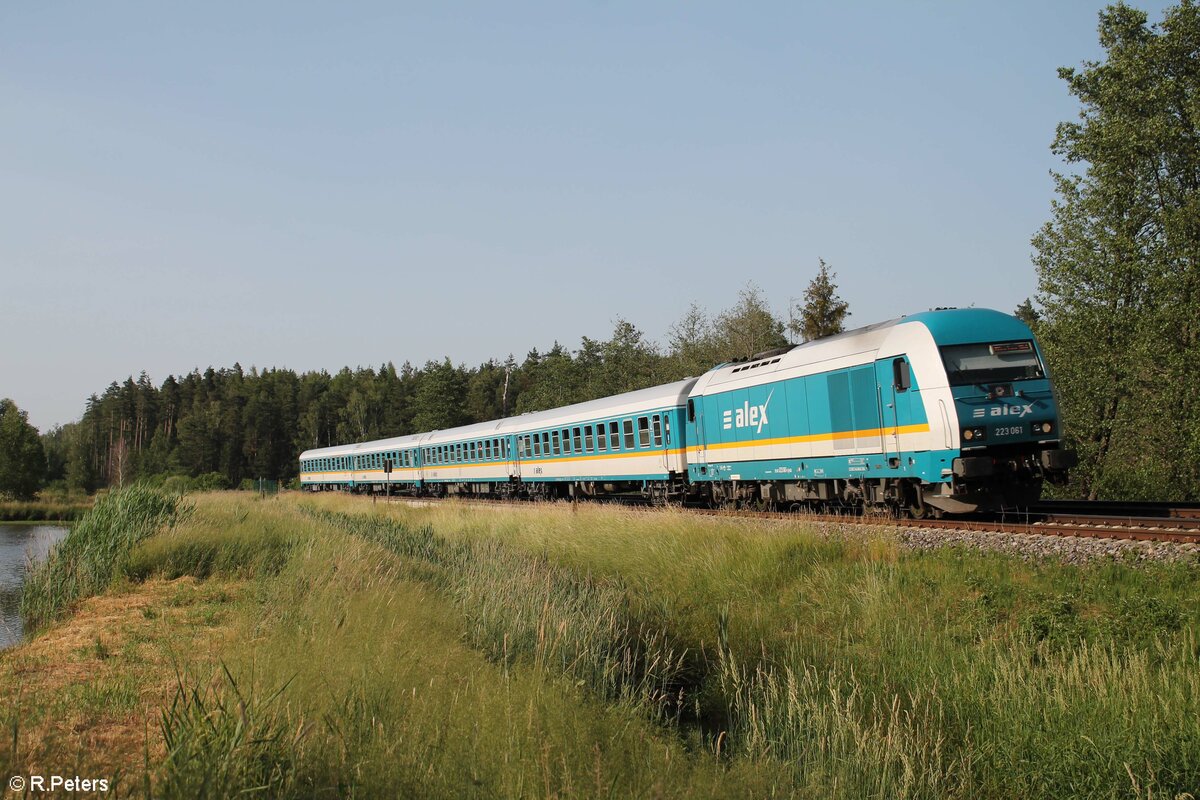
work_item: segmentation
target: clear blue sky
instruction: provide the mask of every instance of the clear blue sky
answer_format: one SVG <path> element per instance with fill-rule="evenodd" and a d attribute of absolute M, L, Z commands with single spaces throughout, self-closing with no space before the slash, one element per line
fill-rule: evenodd
<path fill-rule="evenodd" d="M 825 258 L 834 268 L 857 325 L 942 305 L 1011 308 L 1036 290 L 1029 240 L 1050 213 L 1053 126 L 1078 114 L 1055 69 L 1101 56 L 1095 31 L 1102 2 L 944 3 L 428 3 L 2 3 L 0 21 L 0 396 L 11 396 L 39 428 L 79 418 L 87 395 L 145 369 L 156 383 L 199 366 L 286 366 L 299 370 L 450 358 L 466 364 L 607 335 L 622 316 L 659 341 L 692 301 L 719 312 L 753 279 L 783 316 Z"/>

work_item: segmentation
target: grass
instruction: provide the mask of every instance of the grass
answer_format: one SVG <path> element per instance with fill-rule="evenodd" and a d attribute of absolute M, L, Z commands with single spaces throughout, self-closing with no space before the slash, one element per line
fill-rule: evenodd
<path fill-rule="evenodd" d="M 1117 561 L 1075 567 L 958 549 L 904 551 L 889 532 L 736 522 L 590 506 L 481 510 L 450 504 L 421 508 L 335 497 L 267 499 L 221 494 L 199 496 L 191 512 L 151 514 L 130 501 L 125 512 L 134 520 L 155 519 L 153 532 L 119 535 L 99 579 L 65 605 L 76 612 L 3 658 L 21 678 L 0 676 L 0 691 L 18 742 L 6 759 L 14 765 L 55 758 L 90 763 L 127 794 L 161 797 L 224 797 L 241 791 L 275 797 L 357 796 L 502 797 L 1163 797 L 1200 796 L 1200 570 L 1193 564 L 1135 566 Z M 53 720 L 64 708 L 120 731 L 110 756 Z M 88 664 L 95 676 L 66 681 L 55 663 Z M 66 574 L 77 571 L 78 557 L 57 561 Z"/>
<path fill-rule="evenodd" d="M 50 500 L 18 501 L 0 501 L 0 522 L 72 521 L 80 519 L 91 507 L 90 501 Z"/>

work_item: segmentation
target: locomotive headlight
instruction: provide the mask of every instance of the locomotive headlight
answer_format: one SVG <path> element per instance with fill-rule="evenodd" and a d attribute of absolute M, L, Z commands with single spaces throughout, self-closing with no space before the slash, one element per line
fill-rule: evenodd
<path fill-rule="evenodd" d="M 1052 433 L 1054 428 L 1053 423 L 1048 421 L 1035 425 L 1035 428 L 1044 434 L 1048 434 Z"/>
<path fill-rule="evenodd" d="M 984 439 L 986 435 L 985 428 L 968 428 L 962 430 L 962 438 L 966 441 L 972 441 Z"/>
<path fill-rule="evenodd" d="M 965 429 L 962 434 L 964 439 L 969 441 L 972 440 L 974 435 L 972 429 Z"/>

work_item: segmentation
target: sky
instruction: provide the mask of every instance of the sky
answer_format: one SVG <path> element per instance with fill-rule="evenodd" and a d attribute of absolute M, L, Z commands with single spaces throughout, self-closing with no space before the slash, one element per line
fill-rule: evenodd
<path fill-rule="evenodd" d="M 1103 57 L 1095 31 L 1103 2 L 725 3 L 697 2 L 24 3 L 0 0 L 0 397 L 11 397 L 41 430 L 80 418 L 87 396 L 145 370 L 154 382 L 211 365 L 314 370 L 443 359 L 468 364 L 609 336 L 621 317 L 660 343 L 693 301 L 715 315 L 752 281 L 783 318 L 825 259 L 857 326 L 940 306 L 1012 308 L 1037 290 L 1029 240 L 1049 216 L 1057 158 L 1050 150 L 1056 124 L 1079 114 L 1056 69 Z M 1163 6 L 1136 4 L 1159 20 Z"/>

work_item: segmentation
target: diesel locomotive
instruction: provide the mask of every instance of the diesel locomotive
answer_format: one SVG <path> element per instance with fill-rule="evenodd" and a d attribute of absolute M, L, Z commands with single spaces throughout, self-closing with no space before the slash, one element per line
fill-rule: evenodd
<path fill-rule="evenodd" d="M 919 313 L 718 366 L 700 377 L 564 407 L 452 429 L 306 451 L 299 458 L 303 488 L 441 495 L 545 497 L 641 497 L 651 501 L 740 506 L 889 509 L 918 517 L 1024 507 L 1038 500 L 1044 482 L 1061 483 L 1075 463 L 1075 453 L 1062 447 L 1062 423 L 1042 353 L 1029 327 L 1012 316 L 986 309 L 946 309 Z"/>

